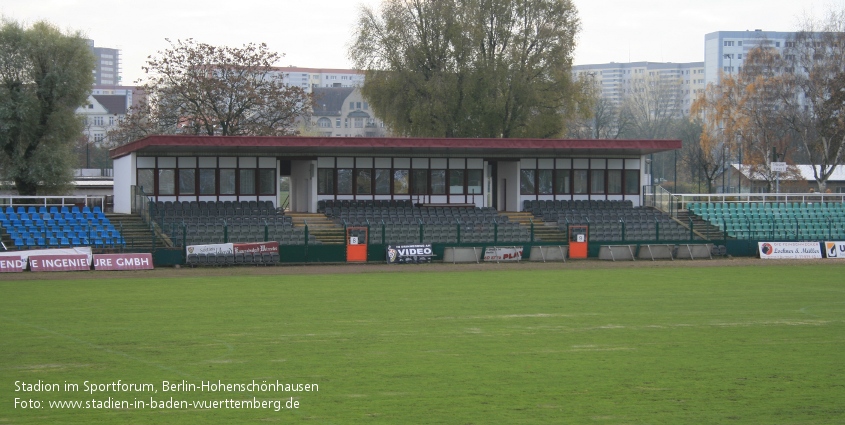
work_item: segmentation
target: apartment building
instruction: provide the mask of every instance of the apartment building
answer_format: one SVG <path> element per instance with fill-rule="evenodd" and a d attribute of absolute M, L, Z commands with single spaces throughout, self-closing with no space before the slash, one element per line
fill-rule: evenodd
<path fill-rule="evenodd" d="M 667 97 L 666 101 L 673 105 L 677 116 L 688 115 L 692 103 L 698 94 L 702 92 L 705 86 L 704 62 L 680 63 L 648 62 L 636 62 L 620 63 L 612 62 L 603 64 L 576 65 L 572 67 L 572 72 L 575 79 L 583 78 L 594 82 L 600 91 L 602 97 L 613 102 L 616 106 L 621 105 L 625 98 L 638 91 L 646 90 L 649 85 L 659 83 Z"/>

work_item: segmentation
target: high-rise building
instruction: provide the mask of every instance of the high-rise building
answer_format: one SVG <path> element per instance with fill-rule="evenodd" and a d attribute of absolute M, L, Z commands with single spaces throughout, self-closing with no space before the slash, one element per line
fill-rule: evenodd
<path fill-rule="evenodd" d="M 601 97 L 612 102 L 615 106 L 620 106 L 627 97 L 639 90 L 646 90 L 658 82 L 666 92 L 666 101 L 673 105 L 674 115 L 680 116 L 688 115 L 692 103 L 696 97 L 705 87 L 704 62 L 680 63 L 642 62 L 618 63 L 612 62 L 603 64 L 576 65 L 572 67 L 573 77 L 577 79 L 581 78 L 593 81 L 600 90 Z"/>
<path fill-rule="evenodd" d="M 95 68 L 93 72 L 95 81 L 94 85 L 119 85 L 121 82 L 121 65 L 120 50 L 111 48 L 95 47 L 94 40 L 89 39 L 87 42 L 96 59 Z"/>
<path fill-rule="evenodd" d="M 788 32 L 765 31 L 759 29 L 752 31 L 721 31 L 705 34 L 704 80 L 706 84 L 713 83 L 718 83 L 722 74 L 732 74 L 740 72 L 748 52 L 756 47 L 763 46 L 773 48 L 782 53 L 788 42 L 796 33 Z"/>

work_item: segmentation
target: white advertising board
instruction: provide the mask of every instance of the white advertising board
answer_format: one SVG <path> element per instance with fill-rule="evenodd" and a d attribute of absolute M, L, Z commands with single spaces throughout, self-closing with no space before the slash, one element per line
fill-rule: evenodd
<path fill-rule="evenodd" d="M 187 254 L 234 254 L 234 247 L 232 243 L 227 243 L 225 244 L 218 244 L 196 245 L 191 245 L 187 246 Z"/>
<path fill-rule="evenodd" d="M 487 247 L 484 256 L 484 261 L 493 261 L 497 262 L 508 261 L 519 261 L 522 259 L 523 249 L 522 247 Z"/>
<path fill-rule="evenodd" d="M 822 258 L 820 246 L 819 242 L 758 242 L 759 254 L 761 259 L 818 259 Z"/>
<path fill-rule="evenodd" d="M 824 241 L 825 254 L 826 258 L 831 259 L 845 259 L 845 241 Z"/>

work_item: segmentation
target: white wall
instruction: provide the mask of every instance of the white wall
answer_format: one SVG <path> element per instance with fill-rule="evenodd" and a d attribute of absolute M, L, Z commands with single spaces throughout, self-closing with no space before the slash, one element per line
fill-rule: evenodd
<path fill-rule="evenodd" d="M 291 202 L 290 207 L 292 212 L 316 212 L 317 206 L 317 190 L 316 177 L 317 161 L 292 161 L 291 168 L 291 192 L 290 196 Z"/>
<path fill-rule="evenodd" d="M 498 205 L 496 206 L 499 211 L 521 211 L 520 200 L 520 184 L 519 180 L 520 172 L 520 165 L 519 161 L 499 161 L 497 167 L 497 192 Z"/>
<path fill-rule="evenodd" d="M 136 154 L 133 153 L 114 160 L 114 213 L 120 213 L 127 214 L 131 213 L 131 204 L 132 200 L 131 187 L 136 184 Z"/>

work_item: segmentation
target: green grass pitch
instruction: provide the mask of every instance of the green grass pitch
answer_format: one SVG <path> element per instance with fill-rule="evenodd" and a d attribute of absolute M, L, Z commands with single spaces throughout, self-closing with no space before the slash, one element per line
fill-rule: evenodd
<path fill-rule="evenodd" d="M 135 272 L 116 279 L 62 280 L 63 275 L 50 275 L 47 280 L 13 281 L 0 279 L 0 424 L 95 423 L 158 424 L 308 423 L 351 424 L 845 424 L 845 280 L 842 265 L 773 265 L 744 267 L 689 267 L 642 268 L 523 270 L 428 272 L 424 266 L 395 266 L 400 273 L 371 273 L 198 277 L 185 278 Z M 248 386 L 253 383 L 317 384 L 316 391 L 290 391 Z M 219 391 L 200 391 L 203 382 L 243 385 Z M 189 385 L 164 392 L 163 381 Z M 215 408 L 184 406 L 217 401 Z M 91 408 L 70 408 L 72 402 L 89 403 Z M 152 401 L 174 403 L 153 408 Z"/>

